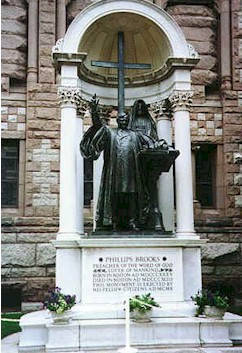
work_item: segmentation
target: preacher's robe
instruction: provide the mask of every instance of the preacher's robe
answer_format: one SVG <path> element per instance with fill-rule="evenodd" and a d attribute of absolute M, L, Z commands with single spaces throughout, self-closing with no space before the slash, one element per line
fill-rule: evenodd
<path fill-rule="evenodd" d="M 104 162 L 99 193 L 96 216 L 96 220 L 98 228 L 112 226 L 113 220 L 113 212 L 112 208 L 114 197 L 114 193 L 136 193 L 137 196 L 138 218 L 142 219 L 147 202 L 147 191 L 142 177 L 142 173 L 138 155 L 139 151 L 145 147 L 150 147 L 153 142 L 148 136 L 130 129 L 110 128 L 105 125 L 100 127 L 92 126 L 84 135 L 80 145 L 81 152 L 84 157 L 89 159 L 96 160 L 102 151 L 104 151 Z"/>

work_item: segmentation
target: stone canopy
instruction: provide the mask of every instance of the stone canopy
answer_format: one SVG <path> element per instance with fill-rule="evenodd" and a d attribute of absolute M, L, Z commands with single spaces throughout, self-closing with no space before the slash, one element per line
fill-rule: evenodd
<path fill-rule="evenodd" d="M 117 61 L 117 51 L 116 36 L 118 31 L 124 31 L 126 52 L 125 61 L 133 63 L 150 63 L 153 67 L 144 71 L 132 70 L 127 70 L 125 75 L 126 93 L 126 106 L 131 106 L 137 97 L 144 100 L 149 104 L 157 101 L 157 97 L 166 98 L 175 90 L 189 90 L 191 78 L 190 71 L 199 60 L 196 52 L 186 40 L 182 31 L 173 19 L 168 13 L 146 1 L 139 1 L 135 0 L 118 2 L 113 0 L 96 2 L 85 9 L 76 17 L 68 29 L 63 40 L 56 48 L 53 54 L 53 60 L 56 67 L 62 67 L 63 72 L 62 77 L 66 76 L 64 65 L 76 65 L 78 69 L 78 86 L 82 88 L 82 99 L 90 100 L 95 91 L 100 98 L 100 103 L 104 105 L 117 105 L 116 94 L 117 81 L 114 69 L 107 68 L 96 68 L 91 65 L 91 60 L 106 61 Z"/>

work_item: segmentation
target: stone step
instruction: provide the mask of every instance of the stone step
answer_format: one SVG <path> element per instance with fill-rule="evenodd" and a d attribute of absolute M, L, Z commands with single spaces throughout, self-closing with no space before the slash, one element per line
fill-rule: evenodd
<path fill-rule="evenodd" d="M 202 347 L 196 348 L 177 348 L 173 349 L 165 348 L 159 348 L 159 352 L 162 353 L 242 353 L 242 346 L 238 347 L 230 347 L 200 348 Z M 1 345 L 1 352 L 4 353 L 18 353 L 18 351 L 19 333 L 17 333 L 9 336 L 8 336 L 2 340 Z M 84 353 L 83 349 L 82 351 L 78 350 L 79 351 L 67 351 L 62 353 Z M 137 351 L 139 352 L 146 353 L 152 353 L 152 350 L 146 351 L 141 348 Z M 98 353 L 107 353 L 107 351 L 105 350 L 99 350 L 95 352 Z M 109 351 L 109 353 L 118 353 L 116 352 L 118 351 L 114 350 L 113 351 Z M 39 353 L 40 353 L 45 352 L 42 350 L 42 352 L 39 349 Z"/>
<path fill-rule="evenodd" d="M 151 322 L 147 323 L 138 323 L 131 321 L 130 330 L 131 345 L 135 347 L 140 351 L 146 353 L 226 353 L 227 351 L 233 353 L 242 352 L 238 350 L 239 347 L 232 348 L 233 343 L 242 343 L 242 317 L 227 313 L 224 320 L 218 320 L 192 317 L 188 318 L 153 318 Z M 91 352 L 115 352 L 124 345 L 125 339 L 125 319 L 72 320 L 68 324 L 54 325 L 50 316 L 47 311 L 43 310 L 22 317 L 20 323 L 22 330 L 20 337 L 19 352 L 32 353 L 36 351 L 49 353 L 54 352 L 78 352 L 82 353 Z M 226 347 L 230 347 L 234 350 L 226 350 Z"/>

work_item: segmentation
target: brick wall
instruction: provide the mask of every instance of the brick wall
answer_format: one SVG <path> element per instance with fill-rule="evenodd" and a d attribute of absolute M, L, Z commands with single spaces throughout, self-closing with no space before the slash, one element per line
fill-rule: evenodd
<path fill-rule="evenodd" d="M 167 7 L 167 12 L 172 16 L 181 28 L 188 42 L 193 45 L 196 50 L 199 54 L 200 60 L 196 67 L 192 71 L 192 85 L 195 93 L 194 97 L 197 102 L 203 103 L 205 99 L 205 86 L 211 86 L 217 83 L 218 75 L 218 66 L 217 45 L 218 41 L 217 32 L 218 21 L 216 12 L 206 6 L 194 5 L 175 5 Z"/>
<path fill-rule="evenodd" d="M 242 91 L 242 9 L 241 1 L 232 0 L 231 9 L 232 47 L 232 86 L 230 91 L 226 91 L 223 97 L 224 101 L 224 133 L 225 155 L 227 163 L 226 169 L 227 175 L 227 181 L 226 185 L 228 198 L 227 203 L 228 211 L 228 215 L 234 219 L 234 224 L 242 225 L 242 221 L 242 174 L 242 136 L 241 127 L 242 105 L 241 95 Z"/>
<path fill-rule="evenodd" d="M 30 86 L 28 93 L 28 122 L 26 134 L 26 162 L 25 207 L 25 216 L 49 216 L 58 217 L 59 173 L 60 116 L 58 105 L 56 98 L 56 84 L 38 84 Z"/>
<path fill-rule="evenodd" d="M 4 131 L 9 131 L 14 132 L 17 136 L 17 132 L 25 132 L 26 124 L 26 108 L 21 106 L 19 102 L 19 106 L 14 107 L 10 106 L 2 106 L 1 111 L 1 122 L 2 120 L 1 129 Z"/>

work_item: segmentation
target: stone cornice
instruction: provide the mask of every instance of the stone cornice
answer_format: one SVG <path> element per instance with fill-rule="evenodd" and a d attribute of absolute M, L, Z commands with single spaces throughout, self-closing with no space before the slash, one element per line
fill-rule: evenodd
<path fill-rule="evenodd" d="M 199 58 L 196 54 L 196 52 L 190 44 L 189 48 L 190 52 L 190 56 L 186 58 L 176 58 L 172 57 L 168 58 L 165 64 L 159 69 L 153 72 L 149 72 L 145 74 L 139 75 L 132 78 L 125 78 L 125 87 L 137 87 L 150 85 L 161 81 L 167 78 L 177 69 L 186 69 L 190 70 L 195 67 L 199 60 Z M 116 76 L 107 76 L 99 74 L 89 69 L 85 64 L 85 53 L 75 54 L 83 56 L 78 67 L 78 71 L 79 75 L 84 81 L 106 87 L 117 87 L 118 83 L 118 80 Z M 74 53 L 70 55 L 75 55 Z"/>
<path fill-rule="evenodd" d="M 174 91 L 169 98 L 170 103 L 173 110 L 174 111 L 184 110 L 188 110 L 189 112 L 192 102 L 192 98 L 193 94 L 192 91 Z"/>
<path fill-rule="evenodd" d="M 175 238 L 171 239 L 159 238 L 161 239 L 144 238 L 124 239 L 116 238 L 118 239 L 108 238 L 98 239 L 92 238 L 86 239 L 81 237 L 80 240 L 71 241 L 65 240 L 55 240 L 51 243 L 57 248 L 124 248 L 122 247 L 131 248 L 145 248 L 150 247 L 154 248 L 158 247 L 171 248 L 181 248 L 185 247 L 194 248 L 198 248 L 205 244 L 206 244 L 207 240 L 202 240 L 197 237 L 196 239 L 188 236 L 187 239 L 181 239 Z"/>
<path fill-rule="evenodd" d="M 52 49 L 52 62 L 54 67 L 60 72 L 61 66 L 64 65 L 73 65 L 80 66 L 86 58 L 87 54 L 85 53 L 65 53 L 61 52 L 61 47 L 63 42 L 62 39 L 59 39 L 56 44 Z"/>

